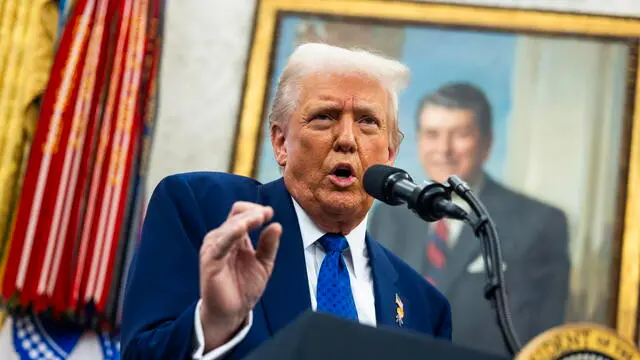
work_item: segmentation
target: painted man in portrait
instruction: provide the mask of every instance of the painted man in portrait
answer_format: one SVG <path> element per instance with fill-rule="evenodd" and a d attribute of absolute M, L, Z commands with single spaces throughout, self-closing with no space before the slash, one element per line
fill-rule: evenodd
<path fill-rule="evenodd" d="M 514 324 L 522 343 L 527 342 L 536 335 L 564 322 L 566 301 L 568 297 L 570 265 L 568 250 L 567 218 L 561 210 L 509 189 L 488 175 L 484 168 L 492 146 L 492 110 L 485 94 L 479 88 L 467 83 L 451 83 L 426 96 L 420 104 L 416 120 L 417 157 L 429 178 L 438 182 L 445 182 L 450 175 L 457 175 L 468 183 L 487 208 L 497 227 L 502 246 L 504 271 Z M 372 212 L 369 222 L 371 234 L 436 285 L 451 301 L 453 317 L 453 340 L 458 344 L 486 351 L 507 355 L 508 351 L 501 335 L 494 309 L 484 297 L 485 276 L 480 243 L 474 236 L 471 228 L 458 221 L 446 219 L 433 223 L 424 222 L 403 206 L 394 207 L 379 203 Z M 458 199 L 453 200 L 468 211 L 469 207 Z"/>

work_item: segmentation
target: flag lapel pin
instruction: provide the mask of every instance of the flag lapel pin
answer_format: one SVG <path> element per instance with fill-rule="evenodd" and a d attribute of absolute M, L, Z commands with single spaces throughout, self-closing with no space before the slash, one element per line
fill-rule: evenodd
<path fill-rule="evenodd" d="M 403 326 L 404 312 L 403 302 L 401 300 L 398 294 L 395 295 L 396 311 L 396 322 L 399 326 Z"/>

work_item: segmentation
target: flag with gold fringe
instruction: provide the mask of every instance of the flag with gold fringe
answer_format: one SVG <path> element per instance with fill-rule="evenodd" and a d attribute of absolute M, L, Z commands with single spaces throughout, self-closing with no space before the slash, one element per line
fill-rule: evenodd
<path fill-rule="evenodd" d="M 164 8 L 164 0 L 75 0 L 66 20 L 57 47 L 50 79 L 44 95 L 24 177 L 24 184 L 18 200 L 6 258 L 0 294 L 5 304 L 18 318 L 13 327 L 17 335 L 26 333 L 17 325 L 36 321 L 49 324 L 45 332 L 58 333 L 57 339 L 76 339 L 65 342 L 70 352 L 78 338 L 77 333 L 93 328 L 99 333 L 105 359 L 117 356 L 117 339 L 122 293 L 128 267 L 138 239 L 145 201 L 145 175 L 155 119 Z M 32 342 L 26 348 L 16 341 L 16 352 L 35 356 Z"/>

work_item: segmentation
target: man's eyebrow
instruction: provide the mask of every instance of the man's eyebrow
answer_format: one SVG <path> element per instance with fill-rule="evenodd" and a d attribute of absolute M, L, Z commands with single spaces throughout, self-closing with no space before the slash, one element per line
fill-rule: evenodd
<path fill-rule="evenodd" d="M 356 103 L 355 108 L 356 112 L 361 113 L 366 113 L 374 115 L 378 115 L 384 112 L 384 110 L 381 106 L 376 103 L 371 103 L 367 102 L 365 103 L 359 102 L 361 103 Z"/>
<path fill-rule="evenodd" d="M 344 110 L 344 105 L 340 102 L 330 95 L 322 95 L 318 96 L 319 100 L 311 101 L 304 105 L 304 111 L 313 111 L 322 110 L 329 111 Z M 356 101 L 355 110 L 358 113 L 362 113 L 379 116 L 384 113 L 384 108 L 377 103 L 359 100 L 361 101 Z"/>

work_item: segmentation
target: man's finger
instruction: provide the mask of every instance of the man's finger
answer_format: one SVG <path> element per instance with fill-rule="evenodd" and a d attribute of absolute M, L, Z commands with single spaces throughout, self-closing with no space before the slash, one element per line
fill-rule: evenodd
<path fill-rule="evenodd" d="M 261 262 L 270 275 L 272 272 L 277 252 L 279 245 L 280 237 L 282 233 L 282 226 L 278 223 L 272 223 L 262 231 L 256 251 L 256 259 Z"/>
<path fill-rule="evenodd" d="M 245 233 L 254 229 L 262 225 L 273 217 L 273 209 L 270 207 L 260 206 L 235 215 L 229 218 L 221 227 L 226 231 L 234 233 Z"/>
<path fill-rule="evenodd" d="M 250 202 L 242 201 L 238 201 L 233 204 L 231 209 L 228 215 L 228 219 L 234 215 L 245 212 L 252 209 L 257 208 L 261 208 L 265 206 L 258 204 Z"/>
<path fill-rule="evenodd" d="M 220 236 L 216 239 L 215 250 L 212 255 L 215 260 L 219 260 L 225 257 L 229 252 L 239 241 L 244 239 L 248 236 L 247 232 L 263 224 L 273 216 L 273 210 L 270 208 L 261 207 L 236 215 L 229 219 L 220 227 L 219 232 Z"/>
<path fill-rule="evenodd" d="M 246 236 L 244 241 L 242 241 L 239 245 L 240 248 L 244 250 L 250 251 L 254 251 L 254 249 L 253 245 L 249 236 Z"/>

